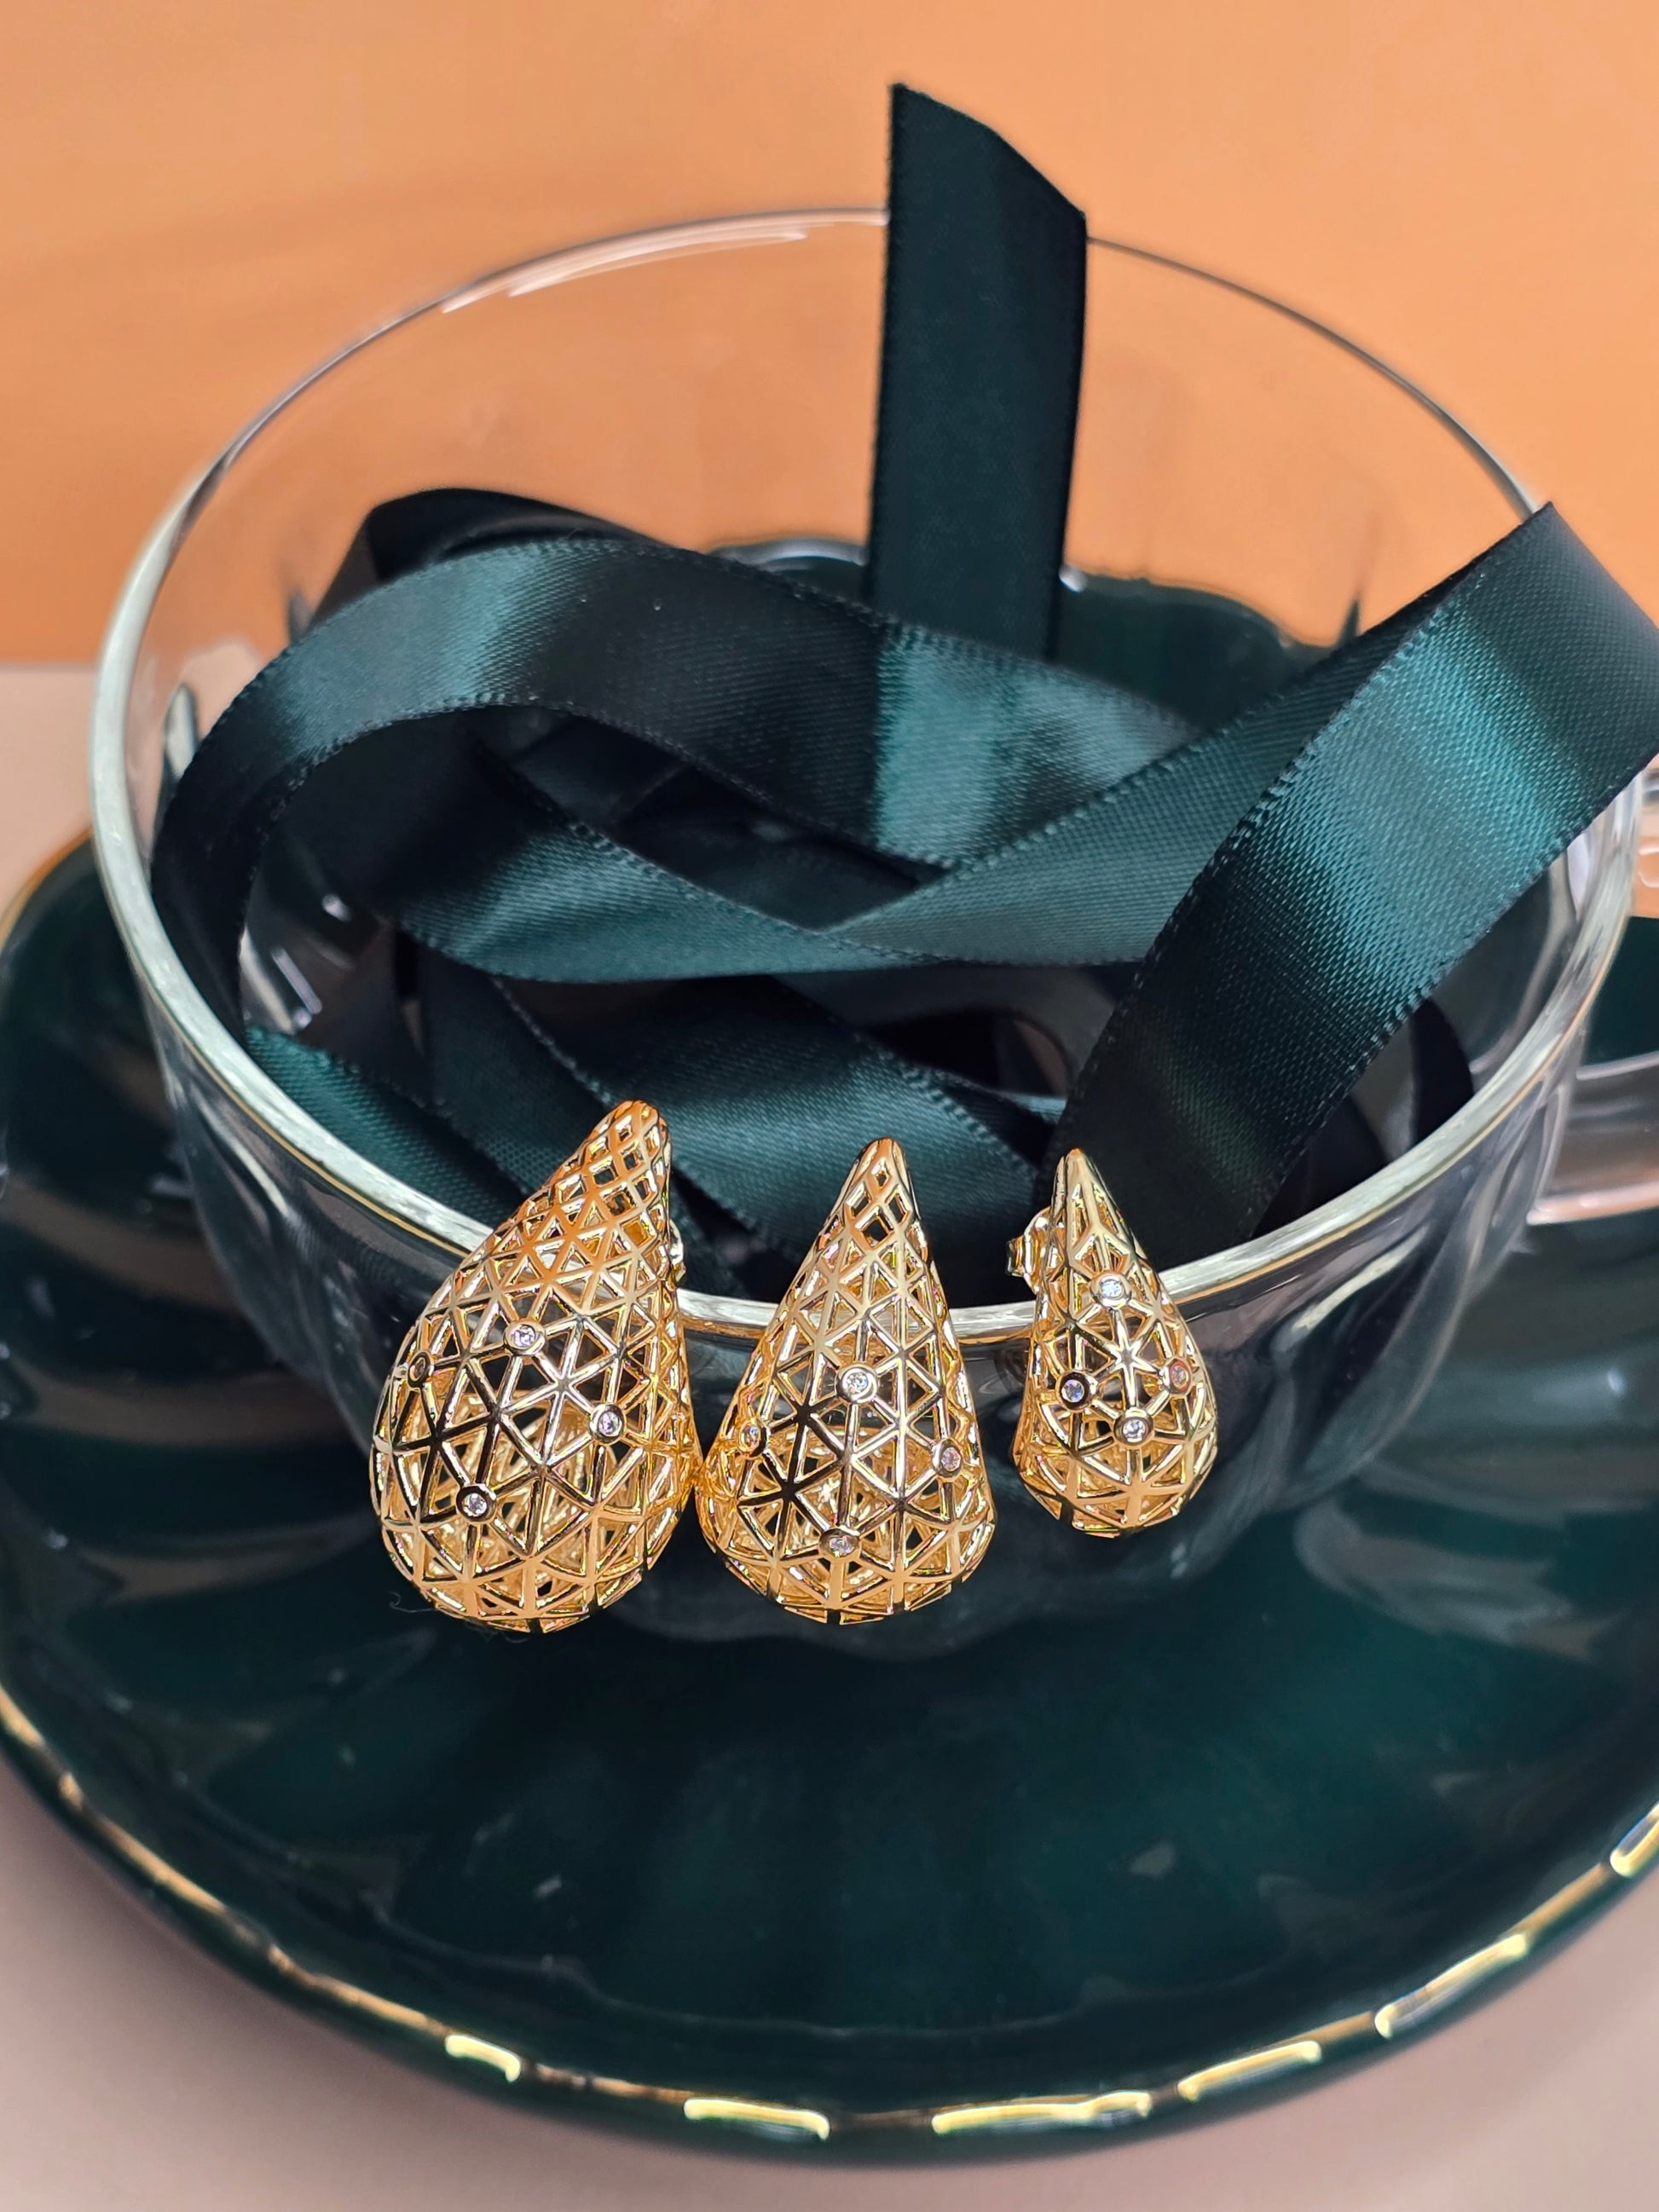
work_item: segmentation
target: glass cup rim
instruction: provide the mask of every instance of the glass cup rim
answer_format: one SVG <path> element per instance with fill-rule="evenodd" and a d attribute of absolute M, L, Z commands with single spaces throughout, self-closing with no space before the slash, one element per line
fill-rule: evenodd
<path fill-rule="evenodd" d="M 144 629 L 179 546 L 222 479 L 263 431 L 348 359 L 414 322 L 503 295 L 514 297 L 614 268 L 745 245 L 794 243 L 832 226 L 884 227 L 884 207 L 848 206 L 748 212 L 644 228 L 560 247 L 475 277 L 386 319 L 335 350 L 253 415 L 163 514 L 138 553 L 117 598 L 99 656 L 91 714 L 89 780 L 94 848 L 105 893 L 129 958 L 169 1026 L 212 1082 L 269 1137 L 344 1197 L 434 1248 L 448 1265 L 476 1247 L 490 1229 L 385 1171 L 308 1115 L 262 1070 L 210 1010 L 174 951 L 153 903 L 137 830 L 125 761 L 127 711 Z M 1438 1177 L 1500 1122 L 1563 1053 L 1612 960 L 1627 911 L 1639 816 L 1638 787 L 1631 787 L 1584 836 L 1611 844 L 1593 879 L 1561 969 L 1534 1018 L 1486 1084 L 1437 1130 L 1340 1196 L 1273 1231 L 1169 1271 L 1168 1285 L 1176 1300 L 1212 1302 L 1352 1234 Z M 1534 511 L 1534 500 L 1475 434 L 1396 368 L 1310 314 L 1241 283 L 1146 247 L 1091 235 L 1091 251 L 1146 264 L 1230 294 L 1328 343 L 1395 386 L 1458 442 L 1522 518 Z M 681 1291 L 686 1322 L 702 1331 L 749 1340 L 759 1335 L 776 1310 L 769 1303 Z M 963 1343 L 995 1343 L 1026 1334 L 1034 1309 L 1028 1299 L 951 1310 Z"/>

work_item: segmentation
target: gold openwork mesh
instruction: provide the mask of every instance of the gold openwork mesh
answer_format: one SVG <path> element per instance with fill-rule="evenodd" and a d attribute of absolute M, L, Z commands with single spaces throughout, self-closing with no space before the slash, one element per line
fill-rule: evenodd
<path fill-rule="evenodd" d="M 1072 1151 L 1060 1162 L 1051 1209 L 1036 1216 L 1010 1255 L 1036 1297 L 1025 1391 L 1013 1446 L 1014 1462 L 1031 1493 L 1051 1512 L 1085 1533 L 1110 1537 L 1167 1520 L 1178 1512 L 1212 1465 L 1217 1443 L 1214 1397 L 1203 1361 L 1188 1328 L 1114 1204 L 1097 1171 L 1082 1152 Z"/>
<path fill-rule="evenodd" d="M 791 1610 L 821 1621 L 851 1623 L 881 1618 L 941 1597 L 976 1567 L 993 1534 L 995 1518 L 973 1405 L 943 1290 L 932 1265 L 902 1152 L 890 1139 L 872 1144 L 856 1164 L 825 1226 L 753 1353 L 697 1486 L 704 1534 L 744 1583 Z"/>
<path fill-rule="evenodd" d="M 412 1328 L 388 1380 L 375 1422 L 372 1490 L 389 1550 L 409 1580 L 443 1611 L 512 1630 L 555 1630 L 574 1623 L 629 1590 L 661 1553 L 687 1497 L 699 1461 L 677 1294 L 678 1271 L 668 1213 L 669 1145 L 662 1121 L 648 1105 L 629 1101 L 606 1115 L 581 1149 L 446 1280 Z"/>

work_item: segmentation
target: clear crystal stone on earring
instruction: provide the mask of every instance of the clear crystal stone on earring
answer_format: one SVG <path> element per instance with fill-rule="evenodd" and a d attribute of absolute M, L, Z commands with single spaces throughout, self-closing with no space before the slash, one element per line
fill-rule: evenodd
<path fill-rule="evenodd" d="M 1011 1265 L 1036 1296 L 1024 1394 L 1012 1449 L 1015 1463 L 1029 1491 L 1048 1510 L 1085 1534 L 1115 1537 L 1168 1520 L 1181 1510 L 1213 1464 L 1218 1445 L 1214 1395 L 1197 1345 L 1086 1155 L 1073 1150 L 1059 1164 L 1052 1201 L 1011 1247 Z"/>

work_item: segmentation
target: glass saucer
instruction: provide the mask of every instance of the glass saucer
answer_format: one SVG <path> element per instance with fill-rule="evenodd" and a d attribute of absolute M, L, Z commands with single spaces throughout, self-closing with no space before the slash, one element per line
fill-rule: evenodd
<path fill-rule="evenodd" d="M 873 1668 L 805 1645 L 672 1644 L 629 1626 L 629 1601 L 578 1632 L 532 1642 L 459 1629 L 409 1594 L 381 1553 L 359 1458 L 319 1400 L 267 1361 L 198 1238 L 141 1018 L 85 854 L 50 871 L 15 913 L 0 960 L 0 1056 L 7 1169 L 0 1216 L 0 1727 L 11 1757 L 69 1823 L 202 1943 L 241 1972 L 401 2056 L 514 2101 L 550 2104 L 687 2139 L 765 2142 L 809 2157 L 945 2155 L 1126 2136 L 1319 2081 L 1487 1996 L 1627 1887 L 1659 1843 L 1659 1213 L 1534 1231 L 1478 1305 L 1407 1437 L 1334 1491 L 1259 1525 L 1200 1584 L 1112 1621 L 1018 1626 L 949 1656 Z"/>

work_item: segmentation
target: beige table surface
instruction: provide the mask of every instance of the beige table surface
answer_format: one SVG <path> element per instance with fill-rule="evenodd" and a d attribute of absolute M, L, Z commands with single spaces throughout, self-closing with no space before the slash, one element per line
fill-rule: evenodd
<path fill-rule="evenodd" d="M 0 1774 L 0 2207 L 44 2212 L 564 2212 L 672 2204 L 686 2212 L 994 2212 L 1040 2200 L 1046 2212 L 1098 2206 L 1167 2212 L 1576 2212 L 1592 2204 L 1643 2212 L 1659 2191 L 1659 1877 L 1650 1881 L 1508 1996 L 1364 2071 L 1267 2109 L 1160 2138 L 1035 2163 L 874 2174 L 672 2152 L 479 2101 L 374 2055 L 241 1983 L 156 1920 L 61 1832 L 6 1768 Z M 0 670 L 0 874 L 9 885 L 80 825 L 85 675 L 76 671 Z"/>

